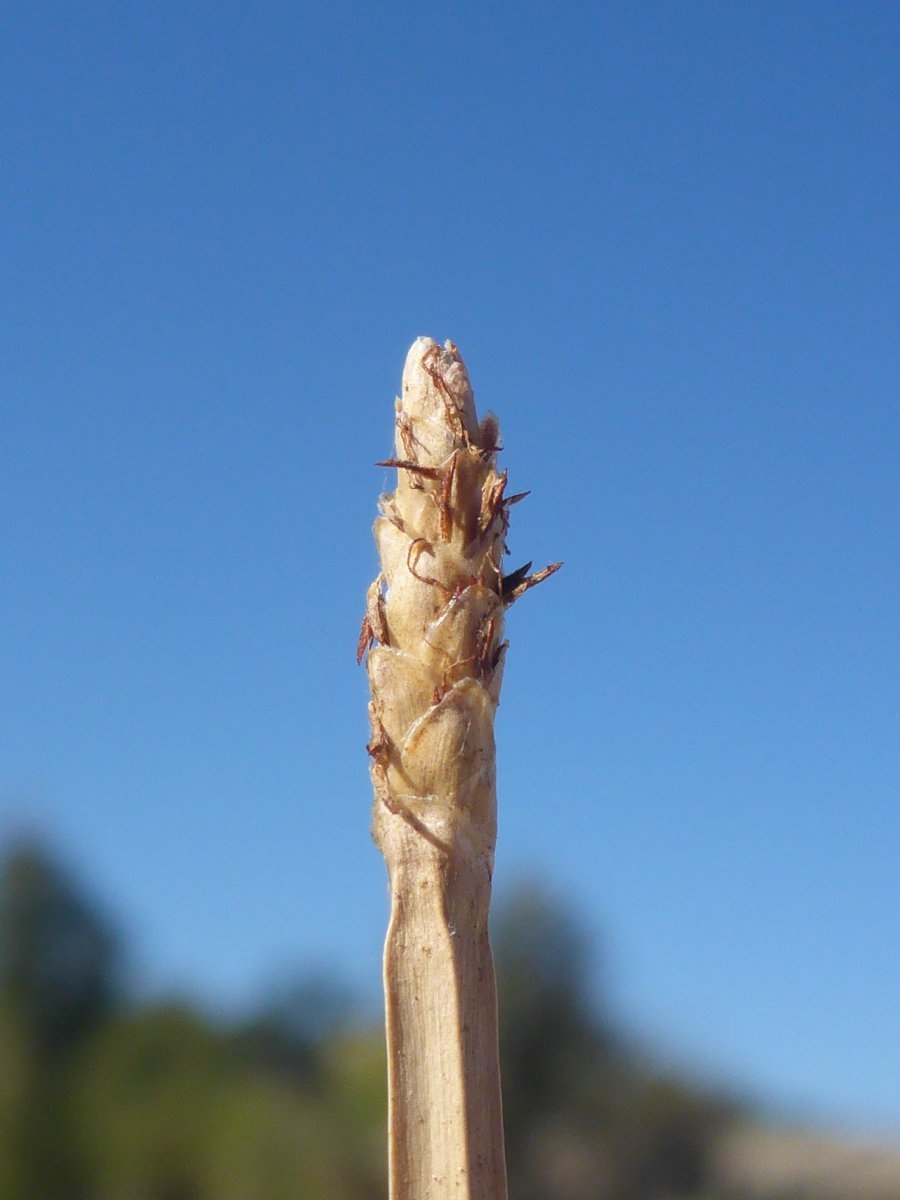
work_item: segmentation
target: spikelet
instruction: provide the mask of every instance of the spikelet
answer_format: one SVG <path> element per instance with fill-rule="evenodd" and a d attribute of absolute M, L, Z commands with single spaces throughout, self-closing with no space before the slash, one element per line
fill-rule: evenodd
<path fill-rule="evenodd" d="M 376 641 L 369 654 L 372 775 L 376 797 L 374 826 L 377 837 L 383 817 L 379 807 L 410 822 L 439 846 L 491 861 L 496 833 L 495 766 L 493 722 L 500 691 L 505 651 L 503 624 L 505 606 L 558 566 L 527 577 L 527 567 L 505 581 L 501 569 L 510 504 L 520 497 L 505 497 L 506 473 L 496 470 L 499 426 L 492 414 L 479 423 L 467 371 L 455 346 L 419 337 L 407 354 L 401 396 L 396 403 L 396 457 L 382 464 L 399 469 L 396 492 L 383 496 L 374 530 L 382 571 L 370 588 L 359 650 Z"/>

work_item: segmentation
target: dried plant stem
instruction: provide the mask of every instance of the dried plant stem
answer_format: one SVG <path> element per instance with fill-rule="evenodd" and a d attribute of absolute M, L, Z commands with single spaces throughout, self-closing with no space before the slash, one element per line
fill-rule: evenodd
<path fill-rule="evenodd" d="M 435 1200 L 450 1196 L 477 1200 L 505 1200 L 506 1182 L 497 1037 L 497 999 L 486 923 L 491 881 L 483 863 L 452 862 L 444 852 L 430 845 L 408 824 L 381 831 L 381 846 L 390 864 L 392 912 L 385 950 L 385 988 L 389 1066 L 389 1152 L 391 1200 Z"/>
<path fill-rule="evenodd" d="M 504 608 L 559 565 L 529 576 L 527 567 L 504 578 L 501 568 L 510 499 L 504 496 L 506 477 L 495 466 L 499 430 L 492 415 L 479 424 L 467 372 L 455 347 L 419 338 L 409 351 L 396 410 L 396 457 L 383 464 L 398 468 L 397 491 L 383 497 L 375 530 L 382 570 L 370 589 L 359 654 L 369 653 L 372 776 L 375 793 L 373 829 L 390 871 L 391 913 L 384 959 L 389 1071 L 390 1200 L 506 1200 L 506 1184 L 498 1057 L 496 988 L 487 927 L 496 832 L 494 721 L 506 644 L 502 639 Z"/>

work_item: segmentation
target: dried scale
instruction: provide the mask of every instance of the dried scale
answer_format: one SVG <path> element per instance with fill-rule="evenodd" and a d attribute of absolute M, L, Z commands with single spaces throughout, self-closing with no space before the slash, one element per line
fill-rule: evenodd
<path fill-rule="evenodd" d="M 505 496 L 506 472 L 497 471 L 499 424 L 491 414 L 479 423 L 467 371 L 455 346 L 419 337 L 408 352 L 396 414 L 396 457 L 380 464 L 398 469 L 397 490 L 382 497 L 374 531 L 382 568 L 369 590 L 359 647 L 359 660 L 368 652 L 372 773 L 375 796 L 373 832 L 387 862 L 392 907 L 384 960 L 389 1076 L 389 1163 L 391 1200 L 505 1200 L 506 1188 L 497 1040 L 497 1002 L 487 925 L 496 834 L 494 713 L 498 703 L 506 644 L 503 638 L 504 610 L 523 593 L 558 569 L 559 563 L 529 575 L 530 564 L 504 577 L 502 571 L 509 507 L 523 496 Z"/>

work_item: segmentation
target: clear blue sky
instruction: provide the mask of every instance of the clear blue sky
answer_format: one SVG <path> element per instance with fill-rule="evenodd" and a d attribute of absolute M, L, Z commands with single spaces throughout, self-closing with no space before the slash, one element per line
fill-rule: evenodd
<path fill-rule="evenodd" d="M 353 661 L 365 589 L 377 566 L 370 531 L 391 440 L 392 404 L 407 346 L 419 333 L 455 340 L 468 362 L 480 404 L 500 414 L 512 489 L 533 492 L 513 513 L 512 561 L 565 559 L 565 571 L 515 606 L 499 733 L 501 822 L 497 886 L 527 874 L 556 891 L 600 939 L 602 972 L 628 1025 L 673 1055 L 776 1103 L 858 1126 L 900 1128 L 900 559 L 899 555 L 900 7 L 889 3 L 352 4 L 101 4 L 6 4 L 0 26 L 0 821 L 40 829 L 118 918 L 146 987 L 180 987 L 233 1012 L 292 969 L 330 968 L 374 999 L 386 909 L 384 868 L 370 840 L 365 678 Z"/>

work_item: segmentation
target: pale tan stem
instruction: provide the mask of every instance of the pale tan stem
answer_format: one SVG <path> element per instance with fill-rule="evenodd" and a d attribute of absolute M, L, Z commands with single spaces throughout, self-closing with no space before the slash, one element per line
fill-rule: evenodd
<path fill-rule="evenodd" d="M 382 822 L 379 837 L 390 868 L 391 914 L 384 959 L 389 1073 L 389 1167 L 391 1200 L 504 1200 L 506 1185 L 497 1036 L 497 1008 L 493 966 L 487 930 L 490 879 L 483 865 L 451 857 L 431 844 L 402 819 Z"/>

